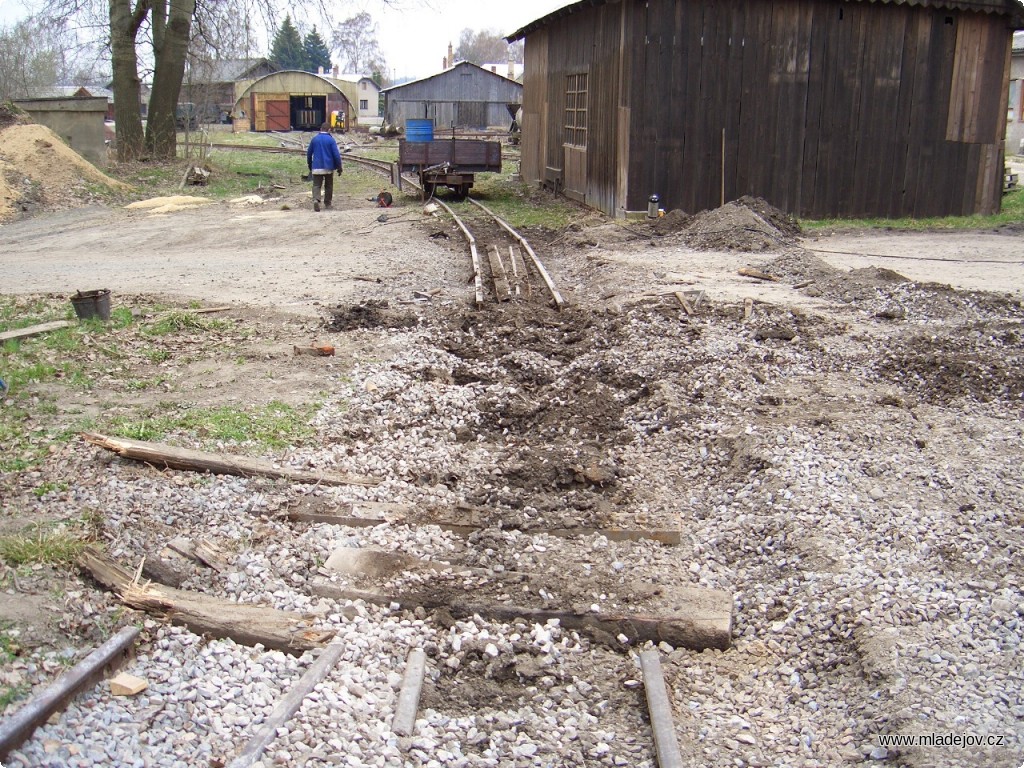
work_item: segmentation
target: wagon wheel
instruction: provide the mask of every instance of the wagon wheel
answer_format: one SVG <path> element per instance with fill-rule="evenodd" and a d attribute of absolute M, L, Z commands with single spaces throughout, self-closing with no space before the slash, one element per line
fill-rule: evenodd
<path fill-rule="evenodd" d="M 436 186 L 434 183 L 423 181 L 423 193 L 425 199 L 429 199 L 433 197 L 435 192 Z"/>
<path fill-rule="evenodd" d="M 470 184 L 463 184 L 458 187 L 454 189 L 454 196 L 459 200 L 463 200 L 468 196 L 471 186 Z"/>

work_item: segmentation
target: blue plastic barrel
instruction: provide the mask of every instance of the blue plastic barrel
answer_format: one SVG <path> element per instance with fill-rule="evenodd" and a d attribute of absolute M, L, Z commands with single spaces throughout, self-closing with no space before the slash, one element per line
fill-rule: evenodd
<path fill-rule="evenodd" d="M 405 132 L 406 140 L 412 142 L 429 142 L 433 141 L 433 131 L 434 127 L 433 120 L 429 119 L 406 119 Z"/>

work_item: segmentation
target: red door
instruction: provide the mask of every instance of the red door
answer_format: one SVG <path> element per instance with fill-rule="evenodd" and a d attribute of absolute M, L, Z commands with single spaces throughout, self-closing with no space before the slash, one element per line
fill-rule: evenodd
<path fill-rule="evenodd" d="M 281 101 L 269 101 L 265 102 L 267 118 L 267 123 L 266 127 L 268 131 L 289 131 L 291 128 L 290 113 L 290 105 L 288 100 Z"/>

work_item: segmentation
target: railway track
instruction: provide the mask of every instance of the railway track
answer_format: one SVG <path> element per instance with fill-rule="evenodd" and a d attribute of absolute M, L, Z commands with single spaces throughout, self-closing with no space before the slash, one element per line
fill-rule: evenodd
<path fill-rule="evenodd" d="M 467 197 L 464 204 L 451 205 L 437 198 L 433 198 L 453 219 L 468 244 L 472 261 L 475 303 L 480 308 L 490 295 L 496 302 L 536 300 L 541 297 L 547 297 L 556 309 L 562 310 L 566 303 L 547 270 L 526 239 L 506 222 L 477 200 Z"/>
<path fill-rule="evenodd" d="M 557 309 L 561 310 L 565 305 L 565 301 L 546 268 L 524 236 L 480 202 L 467 197 L 468 207 L 460 203 L 450 204 L 439 198 L 431 198 L 452 217 L 468 245 L 472 262 L 475 304 L 480 308 L 490 296 L 497 302 L 535 300 L 544 296 Z M 404 190 L 410 187 L 423 193 L 419 182 L 406 174 L 399 177 L 396 163 L 347 152 L 343 154 L 344 161 L 355 163 L 383 174 L 392 183 Z M 219 149 L 253 151 L 281 154 L 303 154 L 305 150 L 297 147 L 243 147 L 238 145 L 214 143 L 208 146 Z"/>

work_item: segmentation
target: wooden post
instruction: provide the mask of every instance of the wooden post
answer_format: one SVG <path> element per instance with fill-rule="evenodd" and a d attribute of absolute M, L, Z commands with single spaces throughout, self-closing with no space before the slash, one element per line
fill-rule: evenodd
<path fill-rule="evenodd" d="M 283 700 L 281 700 L 270 716 L 263 724 L 259 732 L 250 740 L 241 753 L 228 764 L 227 768 L 247 768 L 255 763 L 277 736 L 277 729 L 284 725 L 301 706 L 303 701 L 316 685 L 323 680 L 334 666 L 346 648 L 346 644 L 339 639 L 328 644 L 320 655 Z"/>
<path fill-rule="evenodd" d="M 43 724 L 54 714 L 64 709 L 76 695 L 99 680 L 107 670 L 120 666 L 129 655 L 139 633 L 139 628 L 125 627 L 95 650 L 20 710 L 0 724 L 0 758 L 6 758 L 9 753 L 29 738 L 38 726 Z"/>
<path fill-rule="evenodd" d="M 640 653 L 640 659 L 646 696 L 655 742 L 656 752 L 659 768 L 684 768 L 671 714 L 671 705 L 669 701 L 657 650 L 648 650 Z"/>
<path fill-rule="evenodd" d="M 726 156 L 726 133 L 725 128 L 722 129 L 721 160 L 721 205 L 724 206 L 725 202 L 725 178 Z"/>
<path fill-rule="evenodd" d="M 394 717 L 392 723 L 392 731 L 401 736 L 409 736 L 413 733 L 420 695 L 425 674 L 425 652 L 418 647 L 410 651 Z"/>

